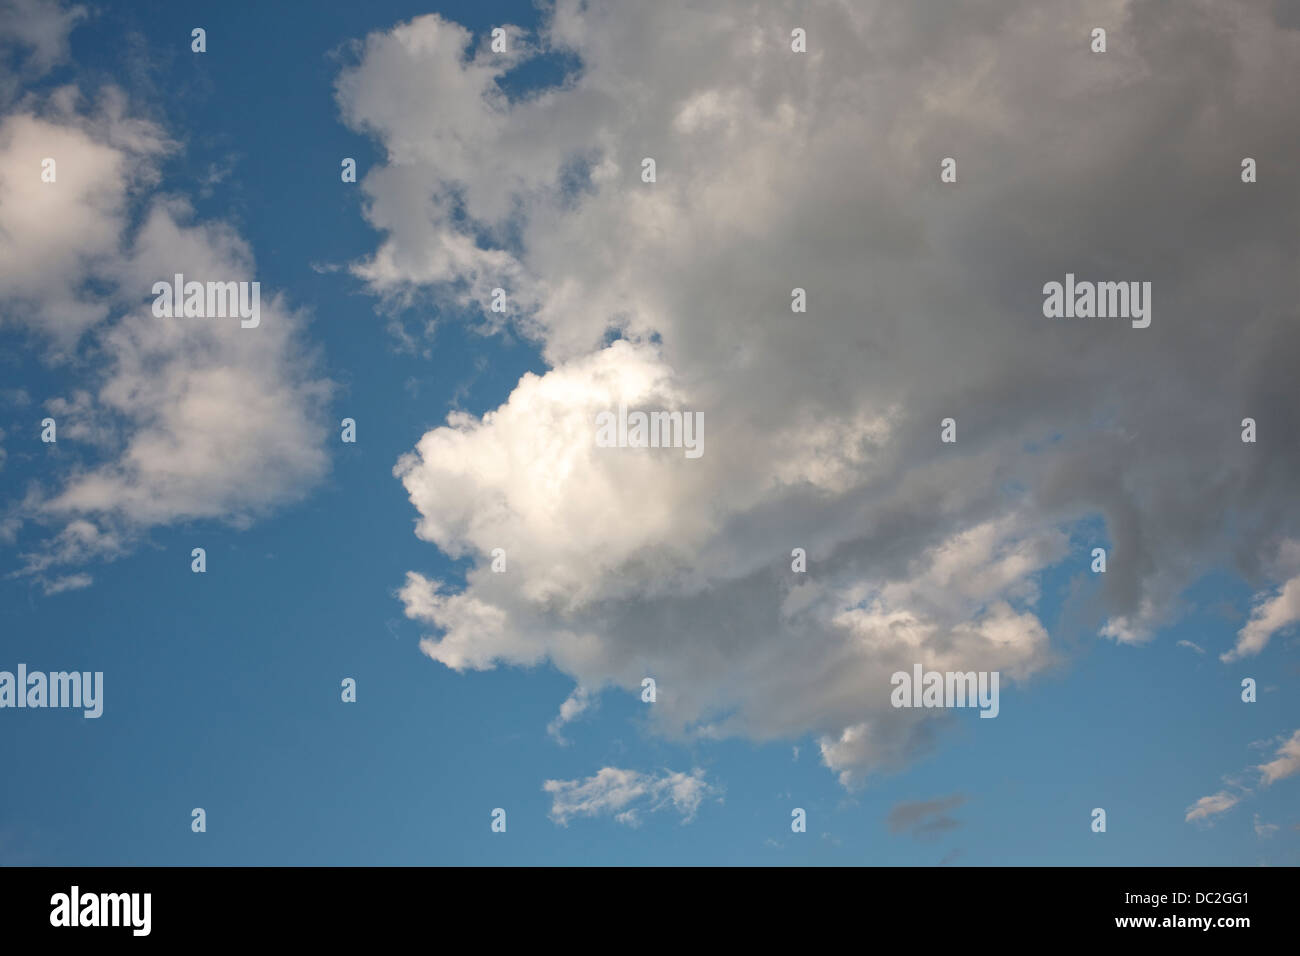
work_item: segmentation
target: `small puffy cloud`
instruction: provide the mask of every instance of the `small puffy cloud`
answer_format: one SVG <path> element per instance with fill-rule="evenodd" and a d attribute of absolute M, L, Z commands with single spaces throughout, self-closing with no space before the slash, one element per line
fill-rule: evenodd
<path fill-rule="evenodd" d="M 611 816 L 617 821 L 633 827 L 640 825 L 643 816 L 672 808 L 686 824 L 693 819 L 704 799 L 718 796 L 721 790 L 706 781 L 704 771 L 696 769 L 688 773 L 666 771 L 657 775 L 605 766 L 594 776 L 581 780 L 546 780 L 542 789 L 552 796 L 551 819 L 565 827 L 573 817 Z"/>
<path fill-rule="evenodd" d="M 74 88 L 63 88 L 51 97 L 44 116 L 21 110 L 0 119 L 0 188 L 7 199 L 0 206 L 0 323 L 23 325 L 48 342 L 54 356 L 66 355 L 86 331 L 112 314 L 113 300 L 101 290 L 122 269 L 121 243 L 129 222 L 129 199 L 137 187 L 156 178 L 155 161 L 173 147 L 156 125 L 127 117 L 123 95 L 107 88 L 95 113 L 78 112 L 80 96 Z M 42 163 L 46 158 L 55 161 L 55 183 L 42 182 Z M 149 291 L 131 289 L 137 302 Z"/>
<path fill-rule="evenodd" d="M 42 97 L 28 97 L 0 121 L 0 323 L 23 330 L 27 361 L 48 365 L 53 374 L 76 369 L 76 387 L 39 400 L 59 424 L 60 451 L 68 455 L 61 470 L 5 509 L 5 536 L 12 538 L 26 525 L 42 537 L 22 544 L 23 573 L 50 584 L 45 572 L 53 567 L 118 557 L 151 528 L 192 519 L 213 519 L 241 526 L 310 490 L 328 469 L 326 406 L 332 390 L 303 334 L 308 317 L 274 291 L 261 288 L 261 324 L 248 330 L 230 318 L 160 318 L 153 315 L 154 284 L 183 273 L 188 281 L 258 282 L 252 251 L 232 227 L 217 221 L 197 221 L 186 199 L 154 193 L 161 159 L 177 147 L 158 125 L 134 115 L 125 94 L 109 86 L 89 101 L 74 87 L 61 87 Z M 56 161 L 55 182 L 41 182 L 41 161 L 47 157 Z M 87 580 L 72 573 L 63 581 Z"/>

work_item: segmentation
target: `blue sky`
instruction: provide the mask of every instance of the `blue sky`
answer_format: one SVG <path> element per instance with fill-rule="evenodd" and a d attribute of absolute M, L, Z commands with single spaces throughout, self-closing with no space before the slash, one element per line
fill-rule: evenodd
<path fill-rule="evenodd" d="M 115 419 L 100 406 L 110 348 L 98 336 L 150 297 L 132 286 L 60 356 L 49 331 L 18 317 L 26 307 L 4 292 L 0 478 L 8 530 L 0 588 L 0 669 L 103 671 L 104 717 L 52 710 L 0 711 L 0 862 L 49 865 L 645 864 L 650 865 L 1294 865 L 1300 861 L 1300 780 L 1290 771 L 1264 786 L 1259 773 L 1300 727 L 1298 644 L 1284 613 L 1262 651 L 1223 662 L 1256 607 L 1280 595 L 1293 516 L 1295 465 L 1284 455 L 1223 486 L 1222 513 L 1197 522 L 1154 508 L 1183 534 L 1129 533 L 1113 500 L 1061 478 L 1095 453 L 1101 418 L 1070 418 L 1061 441 L 1030 449 L 1011 466 L 976 436 L 983 427 L 1021 445 L 1041 422 L 1017 431 L 980 388 L 956 387 L 948 396 L 983 457 L 969 466 L 972 483 L 1028 482 L 1025 500 L 1069 507 L 1010 518 L 993 556 L 1033 554 L 1027 570 L 964 603 L 930 608 L 938 637 L 1002 611 L 1041 623 L 1047 642 L 1000 665 L 1027 675 L 1005 682 L 997 720 L 958 710 L 869 760 L 825 754 L 837 731 L 855 721 L 804 681 L 792 716 L 729 683 L 771 681 L 771 695 L 796 693 L 748 657 L 685 689 L 659 724 L 627 677 L 642 658 L 672 673 L 710 670 L 676 643 L 623 657 L 541 635 L 551 625 L 614 642 L 628 622 L 676 620 L 690 606 L 696 646 L 728 647 L 725 609 L 751 586 L 748 553 L 765 546 L 780 577 L 792 544 L 809 543 L 811 576 L 847 561 L 834 612 L 859 611 L 899 593 L 859 571 L 893 546 L 893 531 L 839 538 L 853 483 L 829 478 L 812 501 L 729 485 L 753 507 L 718 517 L 710 535 L 674 530 L 623 553 L 580 520 L 551 526 L 512 497 L 521 493 L 479 444 L 455 446 L 417 489 L 434 448 L 404 485 L 393 468 L 456 409 L 476 421 L 506 405 L 521 381 L 593 356 L 612 336 L 585 343 L 536 305 L 561 287 L 541 280 L 503 329 L 435 282 L 364 271 L 383 244 L 418 241 L 365 207 L 403 193 L 339 182 L 339 160 L 354 156 L 362 181 L 443 114 L 379 118 L 371 134 L 343 118 L 335 83 L 352 69 L 381 91 L 393 58 L 367 57 L 356 42 L 430 12 L 467 29 L 478 45 L 501 23 L 535 36 L 547 15 L 528 4 L 99 4 L 68 33 L 68 54 L 44 71 L 11 57 L 5 113 L 51 117 L 53 91 L 75 83 L 90 117 L 98 89 L 122 89 L 129 114 L 152 122 L 177 146 L 133 161 L 157 171 L 127 201 L 121 244 L 133 243 L 153 196 L 186 197 L 196 224 L 223 222 L 248 244 L 264 293 L 281 292 L 301 317 L 291 342 L 294 367 L 330 385 L 325 402 L 304 399 L 304 433 L 258 431 L 257 443 L 323 449 L 323 463 L 259 498 L 264 472 L 223 475 L 235 506 L 199 515 L 185 502 L 154 518 L 140 505 L 90 507 L 85 515 L 122 540 L 110 554 L 73 554 L 58 571 L 33 561 L 79 513 L 42 507 L 71 476 L 115 460 L 123 436 L 151 427 L 146 415 Z M 487 490 L 465 513 L 500 499 L 520 508 L 509 523 L 591 544 L 593 589 L 537 567 L 567 568 L 571 552 L 542 553 L 515 571 L 532 604 L 500 606 L 526 651 L 445 618 L 497 666 L 459 670 L 419 649 L 431 621 L 407 615 L 419 596 L 399 596 L 410 571 L 493 602 L 479 539 L 439 502 L 480 479 Z M 606 767 L 656 777 L 699 770 L 708 785 L 691 812 L 641 798 L 635 826 L 604 811 L 558 821 L 546 781 L 587 781 Z M 528 275 L 547 277 L 546 228 L 556 230 L 554 261 L 567 260 L 570 223 L 527 182 L 516 227 L 465 172 L 465 208 Z M 883 583 L 921 568 L 903 599 L 925 603 L 927 547 L 999 517 L 995 493 L 976 503 L 942 505 L 925 533 L 897 532 L 899 553 Z M 599 78 L 612 61 L 554 48 L 500 81 L 520 103 L 575 69 Z M 1201 458 L 1133 467 L 1131 507 L 1176 500 L 1197 483 Z M 89 440 L 39 441 L 48 401 L 90 389 Z M 1091 330 L 1044 355 L 1092 351 L 1098 369 L 1121 349 L 1163 374 L 1175 361 Z M 635 257 L 621 260 L 615 229 L 570 256 L 612 249 L 599 275 L 629 276 L 628 308 L 651 302 Z M 1134 550 L 1151 563 L 1134 594 L 1106 592 L 1088 567 L 1093 546 L 1112 551 L 1108 576 L 1122 576 Z M 707 357 L 703 327 L 632 321 L 612 337 L 640 344 L 692 340 Z M 606 681 L 593 706 L 554 734 L 546 730 L 577 683 Z M 703 404 L 780 401 L 735 387 L 710 389 L 683 372 L 681 391 Z M 971 246 L 975 216 L 926 235 L 934 257 Z M 705 582 L 699 604 L 657 605 L 685 566 Z M 580 188 L 550 187 L 576 205 L 601 194 L 594 165 L 572 158 Z M 958 481 L 943 463 L 910 465 L 900 490 Z M 1140 396 L 1154 418 L 1179 405 L 1130 387 L 1141 369 L 1110 392 L 1120 407 Z M 1237 797 L 1228 810 L 1188 821 L 1194 803 L 1216 792 Z M 792 377 L 836 379 L 799 345 L 771 349 L 811 363 Z M 1148 264 L 1157 279 L 1197 269 L 1192 255 Z M 941 331 L 902 350 L 906 362 L 922 348 L 963 351 Z M 666 290 L 650 310 L 671 310 L 671 270 L 688 268 L 661 249 Z M 664 488 L 672 516 L 691 512 L 692 477 L 683 491 Z M 1130 641 L 1100 634 L 1117 617 L 1150 632 Z M 218 418 L 235 421 L 266 407 L 251 399 L 226 404 Z M 1235 406 L 1223 411 L 1226 453 L 1239 454 Z M 890 441 L 912 448 L 907 413 L 890 419 Z M 894 212 L 872 199 L 870 231 L 887 233 Z M 746 245 L 714 263 L 726 290 Z M 793 227 L 749 242 L 814 242 Z M 766 640 L 796 642 L 806 635 L 775 621 Z M 719 459 L 745 441 L 710 430 Z M 976 175 L 978 136 L 955 133 Z M 603 286 L 584 274 L 586 301 L 604 309 Z M 892 332 L 868 316 L 862 327 L 885 348 Z M 357 420 L 357 444 L 337 440 L 342 417 Z M 89 585 L 52 588 L 57 574 L 90 576 Z M 207 29 L 207 53 L 190 52 L 192 27 Z M 206 549 L 207 573 L 190 573 L 191 548 Z M 1241 702 L 1241 678 L 1257 679 L 1258 702 Z M 850 256 L 894 255 L 868 238 Z M 746 340 L 723 326 L 716 333 L 738 355 Z M 989 316 L 1017 295 L 990 288 Z M 358 702 L 340 701 L 342 678 L 356 678 Z M 1107 832 L 1090 831 L 1091 808 L 1106 808 Z M 207 810 L 207 833 L 190 832 L 193 807 Z M 790 831 L 793 807 L 807 809 L 807 833 Z M 507 809 L 507 833 L 490 832 L 494 807 Z M 671 521 L 643 500 L 643 525 Z M 439 526 L 425 541 L 412 532 L 421 517 Z M 1028 270 L 1030 291 L 1059 273 Z M 1162 439 L 1151 439 L 1149 459 L 1171 454 Z M 1162 607 L 1137 624 L 1144 596 Z M 1256 373 L 1228 384 L 1250 396 Z M 879 509 L 923 510 L 882 496 Z M 880 292 L 883 311 L 911 300 Z M 561 490 L 580 510 L 588 489 Z M 556 143 L 538 134 L 539 164 Z M 753 619 L 735 608 L 741 640 Z M 555 624 L 566 599 L 581 610 Z M 944 377 L 920 359 L 914 375 Z M 1294 386 L 1271 398 L 1294 405 Z M 521 148 L 505 134 L 491 148 Z M 865 682 L 863 699 L 888 693 Z"/>

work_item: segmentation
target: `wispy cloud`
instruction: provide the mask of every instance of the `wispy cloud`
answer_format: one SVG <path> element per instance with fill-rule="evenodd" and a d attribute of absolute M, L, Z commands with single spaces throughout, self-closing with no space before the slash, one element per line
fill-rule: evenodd
<path fill-rule="evenodd" d="M 64 592 L 83 589 L 89 587 L 93 582 L 93 578 L 88 573 L 78 573 L 59 577 L 43 582 L 43 592 L 47 597 Z"/>
<path fill-rule="evenodd" d="M 1234 647 L 1220 656 L 1221 660 L 1228 662 L 1259 654 L 1267 645 L 1274 634 L 1300 621 L 1300 575 L 1289 580 L 1271 596 L 1258 595 L 1249 620 L 1238 633 Z"/>
<path fill-rule="evenodd" d="M 1261 774 L 1261 783 L 1266 786 L 1294 775 L 1300 771 L 1300 728 L 1280 745 L 1273 760 L 1257 767 Z"/>
<path fill-rule="evenodd" d="M 927 837 L 960 827 L 960 822 L 947 815 L 947 812 L 963 805 L 967 799 L 963 794 L 955 793 L 950 796 L 933 800 L 901 803 L 892 808 L 888 815 L 886 822 L 891 833 L 898 833 L 907 831 L 914 837 Z"/>
<path fill-rule="evenodd" d="M 1238 804 L 1241 798 L 1239 794 L 1233 794 L 1226 791 L 1221 791 L 1215 794 L 1202 797 L 1186 810 L 1185 822 L 1191 822 L 1197 820 L 1207 820 L 1227 811 Z"/>
<path fill-rule="evenodd" d="M 578 686 L 568 698 L 563 702 L 557 715 L 550 723 L 547 728 L 548 734 L 560 744 L 565 746 L 569 743 L 562 733 L 563 727 L 588 711 L 593 706 L 595 699 L 589 695 L 585 687 Z"/>
<path fill-rule="evenodd" d="M 1261 822 L 1260 816 L 1257 812 L 1253 818 L 1253 822 L 1255 833 L 1262 838 L 1269 838 L 1275 835 L 1281 827 L 1275 824 Z"/>
<path fill-rule="evenodd" d="M 694 818 L 703 800 L 721 795 L 720 789 L 706 781 L 704 772 L 698 769 L 685 773 L 666 771 L 657 775 L 605 766 L 594 776 L 581 780 L 546 780 L 542 790 L 552 795 L 551 818 L 560 825 L 567 825 L 573 817 L 611 815 L 616 821 L 634 827 L 640 825 L 644 816 L 668 809 L 675 811 L 685 824 Z"/>
<path fill-rule="evenodd" d="M 1266 787 L 1300 772 L 1300 729 L 1296 729 L 1289 738 L 1250 742 L 1248 746 L 1252 749 L 1278 744 L 1274 759 L 1249 769 L 1258 773 L 1258 785 Z M 1234 790 L 1222 790 L 1215 794 L 1203 797 L 1187 809 L 1185 821 L 1207 820 L 1229 810 L 1253 792 L 1244 773 L 1224 778 L 1226 784 Z M 1258 824 L 1258 814 L 1255 818 Z"/>

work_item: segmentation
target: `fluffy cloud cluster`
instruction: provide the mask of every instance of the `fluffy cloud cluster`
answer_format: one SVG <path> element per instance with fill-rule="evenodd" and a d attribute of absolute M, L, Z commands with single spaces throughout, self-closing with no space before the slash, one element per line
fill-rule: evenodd
<path fill-rule="evenodd" d="M 77 387 L 39 399 L 59 427 L 59 465 L 20 500 L 7 502 L 3 531 L 12 540 L 26 522 L 39 529 L 34 543 L 23 542 L 23 571 L 42 581 L 47 594 L 87 585 L 85 573 L 49 578 L 56 567 L 118 556 L 151 526 L 192 518 L 245 522 L 277 504 L 300 496 L 326 469 L 324 407 L 331 384 L 320 376 L 302 341 L 303 318 L 280 296 L 263 294 L 260 326 L 249 330 L 226 318 L 159 319 L 152 314 L 153 284 L 181 273 L 201 281 L 257 281 L 251 249 L 231 228 L 219 222 L 196 222 L 185 199 L 156 191 L 163 159 L 177 147 L 155 123 L 134 116 L 122 92 L 107 86 L 89 103 L 75 85 L 8 105 L 0 123 L 0 324 L 25 345 L 29 362 L 44 362 Z M 35 54 L 46 59 L 67 45 L 53 42 L 47 29 Z M 53 13 L 40 22 L 70 27 L 78 17 Z M 42 180 L 43 160 L 54 159 L 54 182 Z"/>
<path fill-rule="evenodd" d="M 1000 670 L 1014 685 L 1052 663 L 1051 643 L 1037 612 L 1039 575 L 1069 554 L 1072 534 L 1101 520 L 1110 563 L 1080 621 L 1113 640 L 1143 643 L 1178 615 L 1180 595 L 1200 574 L 1225 560 L 1263 589 L 1283 543 L 1300 535 L 1300 444 L 1292 356 L 1300 353 L 1296 273 L 1299 121 L 1282 77 L 1300 63 L 1300 31 L 1274 19 L 1274 3 L 1186 3 L 1175 16 L 1143 3 L 985 2 L 949 8 L 883 3 L 654 3 L 559 0 L 538 32 L 502 56 L 457 24 L 429 15 L 367 37 L 336 87 L 344 121 L 380 141 L 387 160 L 364 177 L 368 220 L 385 238 L 353 271 L 396 305 L 429 298 L 448 310 L 486 309 L 493 287 L 508 290 L 511 323 L 538 342 L 550 369 L 522 378 L 503 405 L 479 418 L 454 413 L 395 468 L 419 514 L 417 534 L 449 554 L 477 558 L 462 588 L 411 571 L 401 593 L 408 615 L 431 626 L 424 652 L 454 669 L 552 661 L 591 693 L 655 676 L 661 691 L 652 718 L 665 735 L 774 738 L 816 734 L 826 763 L 846 780 L 903 762 L 932 738 L 934 715 L 888 707 L 889 673 L 917 662 L 939 669 Z M 596 447 L 594 416 L 619 405 L 704 412 L 706 453 Z M 1042 286 L 1069 273 L 1084 279 L 1152 282 L 1152 323 L 1042 317 Z M 558 86 L 512 95 L 511 71 L 543 55 L 578 64 Z M 1258 614 L 1237 652 L 1254 653 L 1294 612 L 1290 585 Z M 1109 29 L 1109 52 L 1092 54 L 1087 40 L 1097 24 Z M 509 554 L 508 574 L 490 573 L 487 555 L 498 546 Z M 1240 442 L 1241 418 L 1258 420 L 1259 443 Z M 1241 182 L 1242 157 L 1258 159 L 1260 182 Z M 808 574 L 791 574 L 791 549 L 807 549 Z M 957 183 L 938 181 L 943 157 L 958 160 Z M 957 419 L 957 444 L 938 441 L 944 417 Z M 791 53 L 792 28 L 807 30 L 808 53 Z M 808 312 L 791 313 L 793 288 L 806 289 Z M 655 158 L 657 182 L 642 182 L 642 158 Z"/>

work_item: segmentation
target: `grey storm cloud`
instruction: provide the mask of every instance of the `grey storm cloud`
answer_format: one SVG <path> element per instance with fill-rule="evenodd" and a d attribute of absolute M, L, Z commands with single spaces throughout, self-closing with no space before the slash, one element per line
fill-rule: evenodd
<path fill-rule="evenodd" d="M 1109 572 L 1089 579 L 1090 598 L 1068 604 L 1079 625 L 1106 639 L 1142 644 L 1177 619 L 1186 587 L 1216 565 L 1241 573 L 1261 602 L 1232 654 L 1259 654 L 1273 633 L 1300 615 L 1284 586 L 1300 573 L 1300 442 L 1296 396 L 1300 119 L 1288 79 L 1300 64 L 1294 8 L 1270 3 L 1041 2 L 644 4 L 561 0 L 536 34 L 500 58 L 462 27 L 430 15 L 366 37 L 336 84 L 343 121 L 381 143 L 388 160 L 364 176 L 365 215 L 382 237 L 374 253 L 350 268 L 393 308 L 433 301 L 448 315 L 476 314 L 499 286 L 509 293 L 508 323 L 537 342 L 548 365 L 482 419 L 455 412 L 395 467 L 419 514 L 416 534 L 449 554 L 476 559 L 462 586 L 411 572 L 401 592 L 407 615 L 429 626 L 424 652 L 454 669 L 550 661 L 593 694 L 657 677 L 656 730 L 676 739 L 817 737 L 824 762 L 846 782 L 902 764 L 934 741 L 935 715 L 888 707 L 889 673 L 910 666 L 1001 671 L 1009 682 L 1030 680 L 1060 656 L 1037 611 L 1041 572 L 1106 544 Z M 704 457 L 593 447 L 594 415 L 619 405 L 704 412 Z M 1087 281 L 1151 282 L 1151 326 L 1115 319 L 1043 317 L 1043 287 L 1070 274 Z M 546 52 L 581 64 L 561 85 L 512 99 L 497 83 L 510 69 Z M 492 548 L 510 553 L 509 574 L 489 572 Z M 807 549 L 808 574 L 790 573 L 794 547 Z M 807 30 L 808 53 L 791 53 L 791 28 Z M 957 420 L 957 443 L 939 442 L 940 420 Z M 1092 28 L 1108 30 L 1107 52 L 1089 50 Z M 1241 181 L 1242 158 L 1258 161 L 1258 183 Z M 939 182 L 944 157 L 957 160 L 957 182 Z M 1257 420 L 1258 443 L 1240 441 L 1244 417 Z M 807 290 L 808 312 L 791 313 L 794 287 Z M 657 182 L 641 181 L 642 158 L 656 159 Z"/>

